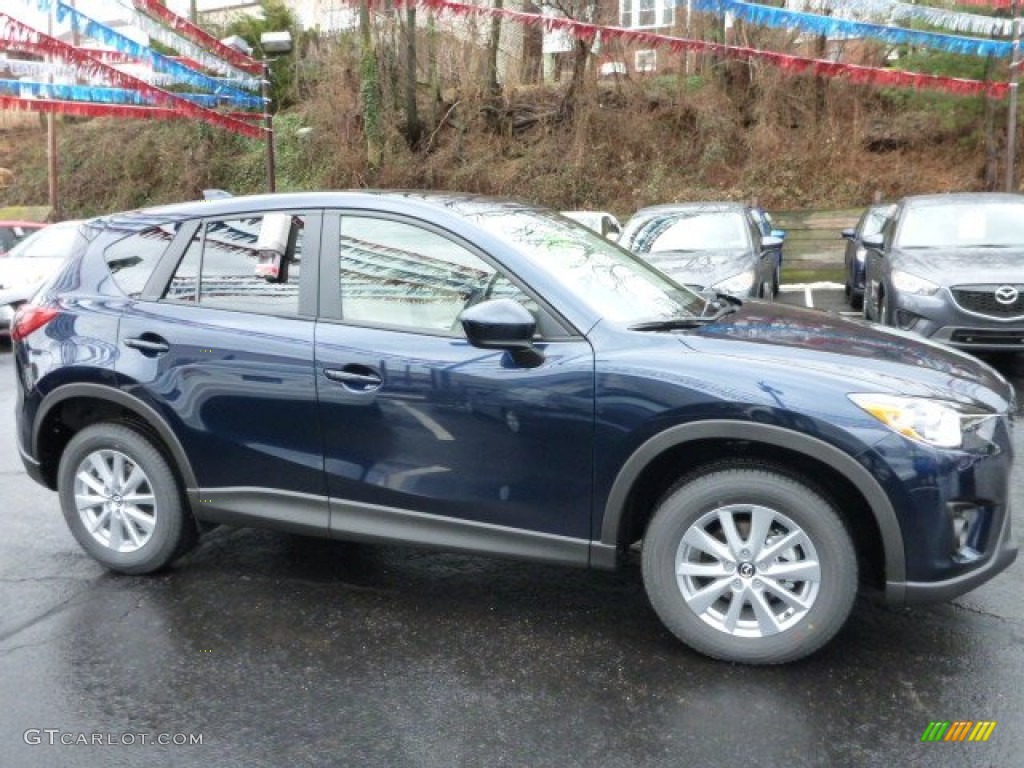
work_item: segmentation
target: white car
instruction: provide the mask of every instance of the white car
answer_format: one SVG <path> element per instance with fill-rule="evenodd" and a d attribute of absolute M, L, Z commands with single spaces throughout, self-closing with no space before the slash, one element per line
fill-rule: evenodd
<path fill-rule="evenodd" d="M 579 211 L 562 211 L 561 214 L 578 222 L 597 232 L 611 241 L 617 241 L 622 228 L 621 224 L 615 216 L 605 211 L 591 211 L 581 210 Z"/>
<path fill-rule="evenodd" d="M 0 336 L 5 336 L 9 333 L 14 307 L 32 295 L 37 287 L 58 270 L 72 249 L 81 221 L 73 220 L 47 226 L 20 241 L 0 259 Z"/>

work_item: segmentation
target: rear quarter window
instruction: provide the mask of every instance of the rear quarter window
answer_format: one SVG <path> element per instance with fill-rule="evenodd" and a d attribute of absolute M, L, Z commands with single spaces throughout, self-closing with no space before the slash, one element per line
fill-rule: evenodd
<path fill-rule="evenodd" d="M 105 261 L 118 288 L 128 296 L 135 297 L 140 295 L 160 259 L 174 238 L 179 225 L 177 222 L 152 227 L 128 236 L 108 246 L 104 253 Z"/>

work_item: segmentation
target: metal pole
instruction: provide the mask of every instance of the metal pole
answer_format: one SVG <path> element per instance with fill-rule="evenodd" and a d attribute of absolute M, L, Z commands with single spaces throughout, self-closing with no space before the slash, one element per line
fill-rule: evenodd
<path fill-rule="evenodd" d="M 261 93 L 264 103 L 264 120 L 266 148 L 266 184 L 268 192 L 272 193 L 276 191 L 273 118 L 271 110 L 269 86 L 271 73 L 269 60 L 263 58 L 263 77 L 261 81 Z"/>
<path fill-rule="evenodd" d="M 49 205 L 53 219 L 59 219 L 58 173 L 58 157 L 57 130 L 55 114 L 51 112 L 47 114 L 47 146 L 48 190 Z M 47 25 L 48 34 L 52 37 L 56 10 L 55 5 L 48 16 Z M 52 73 L 48 79 L 52 84 L 53 80 Z M 47 61 L 55 60 L 48 56 Z"/>
<path fill-rule="evenodd" d="M 1009 88 L 1009 98 L 1007 134 L 1006 183 L 1006 192 L 1015 192 L 1015 180 L 1014 167 L 1016 151 L 1018 85 L 1019 85 L 1019 73 L 1021 62 L 1020 52 L 1021 36 L 1021 24 L 1022 20 L 1019 14 L 1019 5 L 1018 0 L 1014 0 L 1011 4 L 1012 26 L 1013 31 L 1012 52 Z"/>

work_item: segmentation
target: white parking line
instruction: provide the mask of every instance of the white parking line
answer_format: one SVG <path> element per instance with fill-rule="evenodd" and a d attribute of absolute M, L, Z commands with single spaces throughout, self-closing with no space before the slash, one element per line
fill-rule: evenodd
<path fill-rule="evenodd" d="M 805 303 L 806 307 L 810 308 L 814 308 L 812 289 L 810 285 L 806 285 L 804 290 L 805 296 Z"/>

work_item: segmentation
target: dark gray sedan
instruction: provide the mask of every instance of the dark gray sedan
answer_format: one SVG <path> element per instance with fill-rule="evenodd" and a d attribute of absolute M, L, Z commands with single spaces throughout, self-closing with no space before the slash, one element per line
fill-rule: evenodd
<path fill-rule="evenodd" d="M 619 243 L 677 281 L 699 291 L 711 290 L 735 295 L 771 298 L 778 289 L 782 239 L 772 235 L 763 235 L 749 208 L 741 203 L 705 202 L 654 206 L 638 210 L 625 225 Z"/>
<path fill-rule="evenodd" d="M 976 193 L 918 196 L 902 199 L 880 234 L 862 238 L 866 251 L 864 317 L 962 348 L 980 350 L 1024 350 L 1024 194 Z"/>

